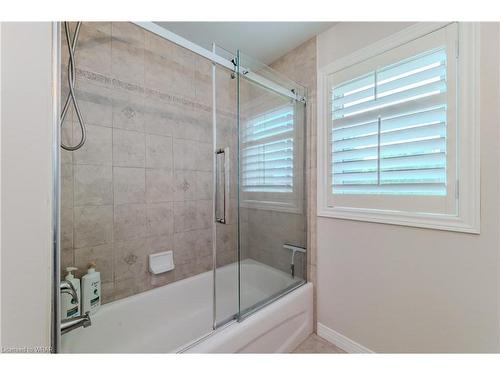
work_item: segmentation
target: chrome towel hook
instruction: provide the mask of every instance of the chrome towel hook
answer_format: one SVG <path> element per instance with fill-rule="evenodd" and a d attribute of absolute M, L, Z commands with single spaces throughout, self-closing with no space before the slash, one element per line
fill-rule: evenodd
<path fill-rule="evenodd" d="M 65 35 L 69 54 L 68 69 L 68 80 L 69 92 L 66 98 L 61 115 L 60 122 L 61 129 L 62 128 L 70 103 L 73 103 L 81 131 L 81 139 L 77 145 L 73 146 L 66 145 L 61 141 L 61 147 L 66 150 L 71 151 L 75 151 L 82 147 L 86 140 L 86 131 L 84 121 L 76 98 L 75 91 L 76 72 L 75 63 L 75 55 L 77 43 L 81 25 L 82 22 L 77 22 L 73 36 L 71 36 L 71 32 L 69 22 L 64 22 Z"/>

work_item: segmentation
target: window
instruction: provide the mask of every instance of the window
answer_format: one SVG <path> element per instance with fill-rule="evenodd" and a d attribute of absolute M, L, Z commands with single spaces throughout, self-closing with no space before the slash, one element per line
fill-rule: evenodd
<path fill-rule="evenodd" d="M 243 122 L 241 132 L 241 156 L 240 161 L 241 169 L 241 190 L 242 206 L 261 209 L 268 209 L 287 212 L 301 213 L 302 208 L 302 156 L 302 144 L 303 140 L 301 123 L 297 112 L 302 113 L 301 109 L 292 103 L 284 105 L 275 106 L 267 104 L 273 108 L 250 118 Z"/>
<path fill-rule="evenodd" d="M 293 106 L 289 105 L 272 111 L 249 120 L 245 125 L 242 134 L 242 186 L 244 191 L 251 192 L 293 192 L 293 159 L 294 141 L 293 137 L 294 123 Z"/>
<path fill-rule="evenodd" d="M 319 74 L 323 96 L 320 114 L 323 123 L 318 141 L 318 208 L 320 215 L 335 217 L 476 232 L 478 212 L 473 212 L 473 206 L 477 204 L 472 192 L 478 190 L 476 180 L 463 181 L 462 176 L 478 177 L 470 167 L 476 163 L 475 134 L 470 102 L 474 94 L 458 92 L 457 88 L 475 87 L 468 62 L 473 57 L 458 55 L 459 29 L 457 23 L 453 23 L 429 32 L 423 31 L 426 26 L 416 26 L 400 33 L 400 40 L 395 36 L 369 47 L 325 68 Z M 467 130 L 460 128 L 460 116 L 471 120 Z M 465 45 L 466 50 L 474 47 L 471 43 Z M 472 135 L 469 140 L 462 138 L 467 134 Z M 465 187 L 466 197 L 460 196 Z"/>
<path fill-rule="evenodd" d="M 446 75 L 447 57 L 445 49 L 438 49 L 393 64 L 332 88 L 332 194 L 377 194 L 445 196 L 447 192 L 446 157 L 447 93 L 447 79 Z"/>

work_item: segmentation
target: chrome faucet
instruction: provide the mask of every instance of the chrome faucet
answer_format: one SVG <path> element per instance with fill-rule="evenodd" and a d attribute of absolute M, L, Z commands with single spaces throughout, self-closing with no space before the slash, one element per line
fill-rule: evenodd
<path fill-rule="evenodd" d="M 71 295 L 72 298 L 71 303 L 74 304 L 78 304 L 79 302 L 78 296 L 76 290 L 72 284 L 72 283 L 66 280 L 60 282 L 60 290 L 61 294 L 64 293 Z"/>
<path fill-rule="evenodd" d="M 69 332 L 76 328 L 83 327 L 85 328 L 91 326 L 91 321 L 88 311 L 85 314 L 75 317 L 67 319 L 63 319 L 61 322 L 61 335 Z M 70 303 L 75 304 L 79 303 L 78 295 L 74 287 L 71 282 L 65 280 L 60 282 L 60 290 L 61 294 L 65 293 L 71 295 L 72 299 Z"/>

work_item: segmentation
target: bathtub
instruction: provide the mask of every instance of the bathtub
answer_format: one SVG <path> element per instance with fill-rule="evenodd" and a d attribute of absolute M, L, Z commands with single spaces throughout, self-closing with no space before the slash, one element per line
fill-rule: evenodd
<path fill-rule="evenodd" d="M 272 296 L 267 305 L 239 322 L 231 319 L 237 312 L 238 302 L 237 263 L 218 268 L 216 272 L 216 316 L 218 321 L 228 323 L 212 331 L 213 302 L 213 272 L 209 271 L 180 281 L 104 305 L 92 318 L 92 327 L 76 329 L 62 336 L 61 343 L 61 353 L 169 353 L 176 352 L 199 353 L 218 353 L 256 352 L 274 353 L 291 351 L 312 332 L 312 283 L 303 284 L 300 279 L 292 279 L 290 275 L 253 260 L 247 259 L 241 262 L 241 279 L 242 287 L 241 300 L 242 310 L 250 309 L 265 298 Z M 294 290 L 281 296 L 280 292 L 287 288 Z"/>

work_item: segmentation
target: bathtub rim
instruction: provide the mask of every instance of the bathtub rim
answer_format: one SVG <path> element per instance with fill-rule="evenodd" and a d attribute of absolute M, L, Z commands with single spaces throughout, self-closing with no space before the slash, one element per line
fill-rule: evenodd
<path fill-rule="evenodd" d="M 241 323 L 250 317 L 259 312 L 268 306 L 292 293 L 303 286 L 307 285 L 307 281 L 297 277 L 293 280 L 289 278 L 290 282 L 288 285 L 265 298 L 258 300 L 251 306 L 244 310 L 240 318 L 238 316 L 238 311 L 233 309 L 234 313 L 219 321 L 215 329 L 205 330 L 198 332 L 199 336 L 192 335 L 187 341 L 179 342 L 177 346 L 170 347 L 170 349 L 166 349 L 163 353 L 184 353 L 192 348 L 236 323 Z M 187 285 L 191 285 L 207 278 L 208 284 L 212 282 L 210 275 L 213 271 L 211 270 L 195 275 L 161 286 L 138 293 L 130 296 L 106 303 L 102 307 L 112 313 L 116 308 L 121 309 L 123 305 L 134 304 L 144 298 L 148 298 L 166 288 L 176 287 L 183 289 Z M 266 273 L 271 272 L 284 280 L 283 277 L 290 278 L 290 275 L 283 271 L 261 262 L 254 259 L 249 258 L 243 260 L 242 263 L 235 262 L 220 267 L 216 270 L 221 271 L 226 269 L 230 272 L 239 271 L 239 265 L 254 267 L 256 266 L 261 270 L 266 270 Z M 62 344 L 60 348 L 60 353 L 69 353 L 72 351 L 65 351 Z M 78 350 L 73 352 L 78 354 Z"/>
<path fill-rule="evenodd" d="M 302 280 L 279 292 L 246 309 L 243 315 L 239 316 L 236 314 L 226 322 L 223 323 L 211 331 L 185 345 L 179 347 L 173 352 L 180 354 L 187 352 L 192 348 L 205 341 L 214 335 L 234 325 L 242 322 L 256 313 L 262 310 L 266 307 L 270 305 L 295 291 L 296 290 L 308 284 L 308 280 Z"/>

